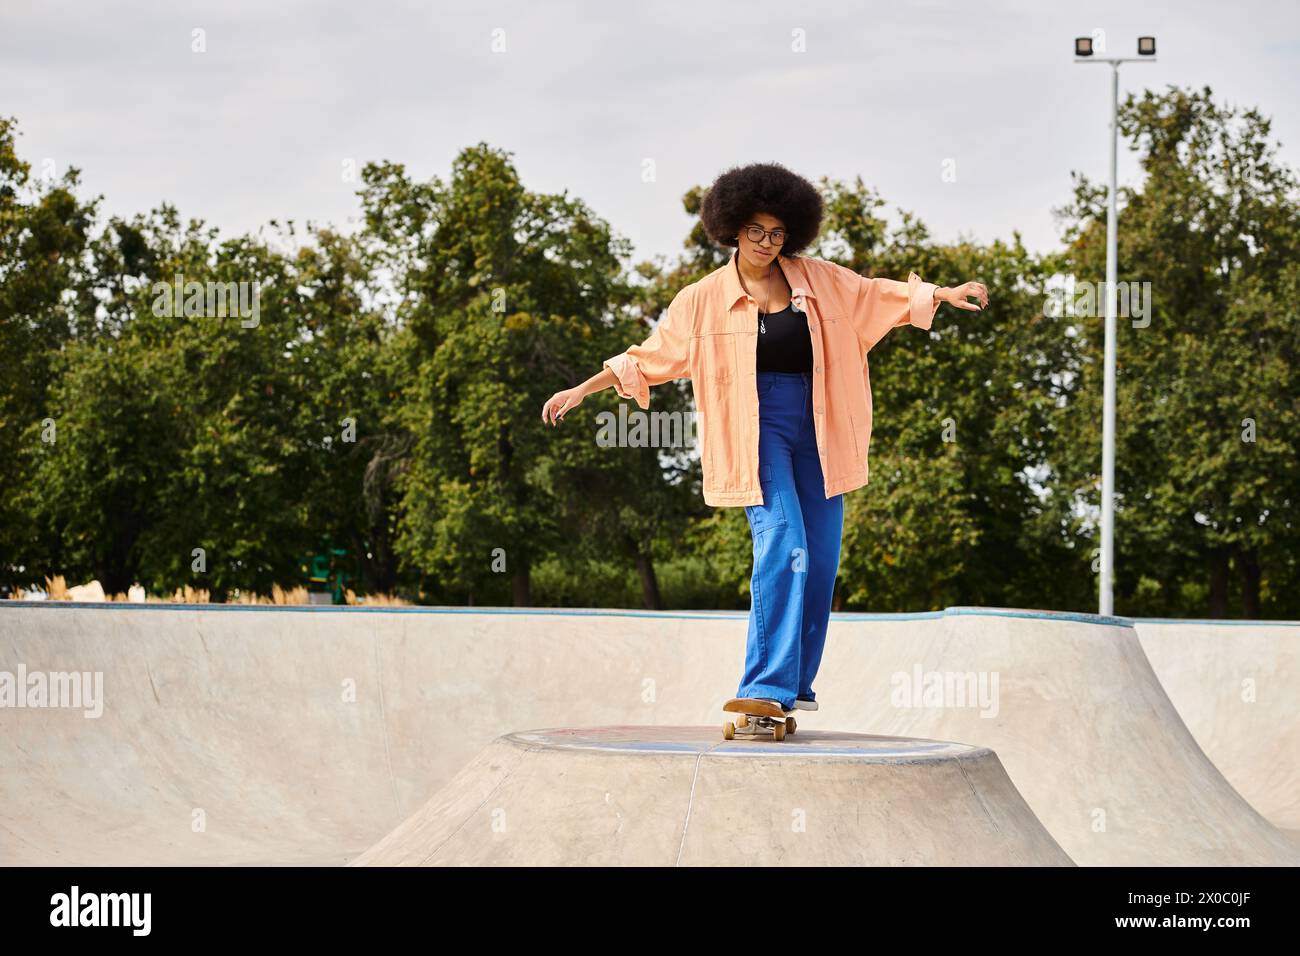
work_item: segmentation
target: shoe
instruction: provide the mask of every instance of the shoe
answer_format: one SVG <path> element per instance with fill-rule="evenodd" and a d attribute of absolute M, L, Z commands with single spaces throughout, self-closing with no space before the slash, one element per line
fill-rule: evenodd
<path fill-rule="evenodd" d="M 794 709 L 798 710 L 813 711 L 817 711 L 819 707 L 818 703 L 814 700 L 810 700 L 796 699 L 794 705 Z"/>

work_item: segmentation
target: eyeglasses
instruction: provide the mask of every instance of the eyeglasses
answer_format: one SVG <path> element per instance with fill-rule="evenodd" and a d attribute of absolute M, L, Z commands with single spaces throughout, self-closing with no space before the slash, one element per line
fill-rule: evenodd
<path fill-rule="evenodd" d="M 755 224 L 752 224 L 747 227 L 746 234 L 749 240 L 754 243 L 761 243 L 765 236 L 770 237 L 771 244 L 778 247 L 784 243 L 786 236 L 785 230 L 779 229 L 768 231 Z"/>

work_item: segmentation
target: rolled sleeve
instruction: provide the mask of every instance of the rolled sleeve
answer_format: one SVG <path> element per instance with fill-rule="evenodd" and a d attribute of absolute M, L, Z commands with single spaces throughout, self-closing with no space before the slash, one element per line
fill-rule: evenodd
<path fill-rule="evenodd" d="M 940 303 L 935 299 L 936 283 L 923 281 L 917 273 L 910 272 L 907 282 L 884 278 L 868 278 L 855 274 L 855 286 L 851 299 L 852 320 L 865 356 L 893 328 L 909 324 L 924 330 L 929 330 Z"/>
<path fill-rule="evenodd" d="M 641 409 L 649 408 L 649 387 L 680 378 L 689 378 L 689 351 L 692 322 L 691 304 L 694 296 L 688 296 L 688 289 L 683 289 L 675 296 L 666 313 L 645 341 L 605 360 L 602 366 L 610 369 L 616 378 L 615 389 L 619 397 L 635 400 Z"/>
<path fill-rule="evenodd" d="M 929 330 L 940 303 L 935 299 L 935 292 L 938 288 L 937 284 L 923 281 L 917 273 L 911 272 L 908 279 L 910 310 L 909 320 L 911 325 L 924 330 Z"/>
<path fill-rule="evenodd" d="M 603 366 L 610 369 L 616 376 L 615 391 L 622 398 L 635 400 L 641 409 L 647 409 L 649 402 L 649 387 L 646 378 L 631 355 L 629 350 L 605 360 Z"/>

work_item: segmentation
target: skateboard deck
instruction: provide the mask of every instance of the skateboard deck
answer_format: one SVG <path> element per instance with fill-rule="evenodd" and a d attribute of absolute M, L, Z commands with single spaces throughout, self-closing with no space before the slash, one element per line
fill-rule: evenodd
<path fill-rule="evenodd" d="M 784 710 L 778 705 L 751 698 L 732 698 L 723 705 L 724 712 L 738 714 L 738 719 L 725 721 L 723 725 L 723 737 L 730 741 L 737 736 L 770 736 L 777 741 L 783 740 L 787 734 L 794 734 L 798 726 L 792 712 Z"/>

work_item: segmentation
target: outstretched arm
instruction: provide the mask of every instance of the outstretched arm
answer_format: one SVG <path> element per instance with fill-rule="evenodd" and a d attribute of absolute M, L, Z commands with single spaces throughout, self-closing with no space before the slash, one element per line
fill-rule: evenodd
<path fill-rule="evenodd" d="M 968 282 L 956 287 L 943 287 L 924 281 L 913 271 L 906 282 L 884 278 L 856 277 L 856 286 L 852 300 L 852 320 L 865 355 L 894 327 L 909 324 L 922 329 L 929 329 L 940 304 L 945 302 L 967 311 L 980 311 L 988 302 L 987 288 L 980 282 Z M 967 302 L 967 297 L 975 297 L 980 304 Z"/>
<path fill-rule="evenodd" d="M 687 296 L 688 289 L 682 289 L 674 298 L 665 315 L 645 341 L 605 360 L 601 371 L 578 386 L 556 393 L 543 407 L 542 420 L 554 424 L 588 395 L 613 386 L 620 397 L 635 399 L 642 410 L 649 407 L 649 387 L 680 378 L 689 378 L 689 351 L 691 331 L 690 301 Z"/>

